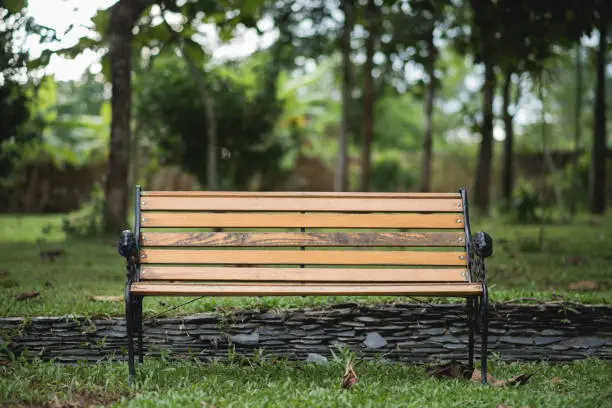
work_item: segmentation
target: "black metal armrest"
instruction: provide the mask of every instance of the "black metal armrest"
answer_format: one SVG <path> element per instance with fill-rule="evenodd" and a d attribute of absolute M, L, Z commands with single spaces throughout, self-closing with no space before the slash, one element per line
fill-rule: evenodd
<path fill-rule="evenodd" d="M 474 246 L 474 251 L 479 257 L 486 258 L 492 255 L 493 251 L 493 240 L 490 235 L 485 232 L 479 232 L 474 235 L 472 242 Z"/>
<path fill-rule="evenodd" d="M 121 256 L 126 258 L 127 266 L 126 264 L 128 281 L 138 280 L 138 246 L 134 234 L 128 230 L 122 231 L 117 245 L 118 251 Z"/>

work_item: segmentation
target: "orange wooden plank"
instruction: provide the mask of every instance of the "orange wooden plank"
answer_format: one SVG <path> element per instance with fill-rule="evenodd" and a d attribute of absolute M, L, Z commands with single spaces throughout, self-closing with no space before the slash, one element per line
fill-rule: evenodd
<path fill-rule="evenodd" d="M 273 264 L 282 265 L 293 264 L 326 265 L 442 265 L 455 266 L 465 265 L 465 252 L 384 251 L 314 250 L 309 251 L 291 250 L 194 250 L 172 249 L 151 249 L 145 248 L 140 251 L 140 263 L 204 264 Z"/>
<path fill-rule="evenodd" d="M 192 281 L 283 281 L 318 282 L 449 282 L 453 281 L 462 282 L 467 282 L 467 272 L 466 268 L 414 269 L 379 269 L 305 268 L 281 268 L 207 267 L 146 266 L 141 269 L 141 280 Z"/>
<path fill-rule="evenodd" d="M 364 296 L 391 295 L 462 296 L 477 295 L 482 293 L 482 286 L 478 284 L 434 284 L 396 285 L 382 284 L 354 285 L 312 284 L 270 285 L 240 284 L 236 285 L 224 284 L 163 284 L 136 282 L 131 285 L 131 293 L 139 295 L 182 296 L 304 296 L 312 295 L 319 296 L 354 295 Z"/>
<path fill-rule="evenodd" d="M 364 199 L 373 198 L 452 198 L 461 198 L 459 193 L 396 193 L 364 192 L 246 192 L 224 191 L 142 191 L 141 196 L 144 197 L 325 197 L 360 198 Z"/>
<path fill-rule="evenodd" d="M 324 213 L 304 214 L 292 214 L 282 213 L 272 214 L 250 213 L 211 213 L 177 212 L 172 213 L 156 212 L 146 212 L 141 214 L 141 226 L 145 228 L 150 227 L 170 227 L 187 228 L 191 227 L 210 228 L 220 227 L 229 228 L 399 228 L 464 229 L 463 215 L 459 214 L 335 214 Z"/>

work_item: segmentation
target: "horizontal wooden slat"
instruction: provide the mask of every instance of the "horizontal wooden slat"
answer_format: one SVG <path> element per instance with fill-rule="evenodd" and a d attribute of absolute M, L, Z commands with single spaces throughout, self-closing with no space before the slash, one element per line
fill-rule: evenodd
<path fill-rule="evenodd" d="M 313 250 L 309 251 L 291 250 L 192 250 L 170 249 L 144 249 L 140 251 L 142 263 L 206 264 L 276 264 L 280 265 L 291 264 L 326 265 L 453 265 L 465 265 L 465 252 L 449 252 L 387 251 L 339 251 Z"/>
<path fill-rule="evenodd" d="M 185 232 L 167 233 L 147 232 L 141 233 L 141 246 L 216 247 L 288 247 L 295 246 L 318 247 L 344 247 L 348 246 L 361 247 L 383 246 L 388 247 L 461 247 L 465 244 L 463 232 L 455 232 L 324 232 L 254 232 Z"/>
<path fill-rule="evenodd" d="M 141 214 L 141 227 L 176 227 L 187 228 L 191 227 L 208 228 L 222 227 L 229 228 L 403 228 L 464 229 L 463 215 L 459 214 L 330 214 L 326 213 L 306 214 L 291 214 L 225 213 L 221 214 L 188 212 L 180 213 L 147 212 Z"/>
<path fill-rule="evenodd" d="M 374 199 L 379 198 L 461 198 L 460 193 L 398 193 L 360 192 L 246 192 L 224 191 L 142 191 L 141 197 L 328 197 L 349 197 L 367 199 L 372 198 Z"/>
<path fill-rule="evenodd" d="M 141 280 L 194 281 L 280 281 L 290 282 L 294 281 L 317 282 L 449 282 L 453 281 L 466 282 L 467 277 L 466 269 L 457 268 L 425 269 L 355 269 L 323 268 L 260 268 L 228 267 L 186 267 L 164 266 L 145 266 L 141 271 Z"/>
<path fill-rule="evenodd" d="M 182 284 L 178 283 L 168 284 L 144 283 L 138 282 L 131 285 L 131 293 L 142 295 L 177 296 L 187 296 L 191 295 L 204 296 L 277 296 L 314 295 L 325 296 L 348 295 L 360 295 L 364 296 L 375 295 L 416 295 L 439 296 L 463 296 L 476 295 L 482 293 L 482 286 L 478 284 L 435 284 L 395 285 L 383 284 L 349 285 L 321 284 L 261 285 L 251 284 L 247 285 L 215 284 Z"/>
<path fill-rule="evenodd" d="M 374 200 L 352 197 L 233 197 L 187 196 L 181 197 L 150 196 L 141 198 L 141 210 L 191 210 L 214 211 L 279 211 L 352 212 L 462 212 L 461 200 L 452 198 L 381 198 Z"/>

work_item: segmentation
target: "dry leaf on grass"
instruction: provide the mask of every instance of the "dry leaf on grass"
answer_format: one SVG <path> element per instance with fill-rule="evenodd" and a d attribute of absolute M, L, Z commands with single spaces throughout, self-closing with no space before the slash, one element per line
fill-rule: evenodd
<path fill-rule="evenodd" d="M 7 269 L 1 268 L 0 269 L 0 278 L 4 278 L 8 276 L 8 272 L 9 273 Z"/>
<path fill-rule="evenodd" d="M 505 380 L 498 380 L 493 377 L 490 373 L 487 373 L 487 382 L 491 385 L 498 387 L 503 387 L 509 385 L 515 385 L 524 384 L 528 382 L 531 376 L 532 375 L 527 374 L 523 374 L 516 376 L 510 378 Z M 482 379 L 481 370 L 474 370 L 471 379 L 472 382 L 480 383 Z"/>
<path fill-rule="evenodd" d="M 113 296 L 97 295 L 95 295 L 90 297 L 93 301 L 108 302 L 121 302 L 125 299 L 121 296 Z"/>
<path fill-rule="evenodd" d="M 554 384 L 560 384 L 564 381 L 562 379 L 556 376 L 552 378 L 551 381 Z"/>
<path fill-rule="evenodd" d="M 466 365 L 454 360 L 451 361 L 451 362 L 429 368 L 428 370 L 428 374 L 434 377 L 438 378 L 445 377 L 465 379 L 469 379 L 471 375 L 471 369 Z"/>
<path fill-rule="evenodd" d="M 568 285 L 569 289 L 574 290 L 597 290 L 599 287 L 597 283 L 597 282 L 590 280 L 583 280 L 585 281 L 580 281 L 571 283 Z"/>
<path fill-rule="evenodd" d="M 342 379 L 341 386 L 342 389 L 350 389 L 358 380 L 357 376 L 353 368 L 352 363 L 348 362 L 345 369 L 345 372 Z"/>
<path fill-rule="evenodd" d="M 18 301 L 22 301 L 28 299 L 34 298 L 40 295 L 40 292 L 36 291 L 33 291 L 29 292 L 24 292 L 19 294 L 15 296 L 15 299 Z"/>

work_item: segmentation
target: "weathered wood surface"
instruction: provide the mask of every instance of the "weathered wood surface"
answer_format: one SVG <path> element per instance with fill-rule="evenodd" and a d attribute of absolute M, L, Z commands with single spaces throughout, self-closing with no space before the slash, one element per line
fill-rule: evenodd
<path fill-rule="evenodd" d="M 296 250 L 207 250 L 183 249 L 157 249 L 145 248 L 140 251 L 140 263 L 203 264 L 262 264 L 285 265 L 297 264 L 312 265 L 419 265 L 458 266 L 466 264 L 465 252 L 427 251 L 391 251 L 311 250 L 306 251 Z"/>
<path fill-rule="evenodd" d="M 141 271 L 141 280 L 194 281 L 249 281 L 340 282 L 433 282 L 467 281 L 467 270 L 459 268 L 421 269 L 367 269 L 357 268 L 351 269 L 329 268 L 252 268 L 234 267 L 152 266 L 144 266 Z"/>
<path fill-rule="evenodd" d="M 171 213 L 163 212 L 142 212 L 141 217 L 141 226 L 145 228 L 152 227 L 207 228 L 349 228 L 391 228 L 395 229 L 410 228 L 437 229 L 464 229 L 464 222 L 462 214 L 329 214 L 323 213 L 293 214 L 279 213 L 275 214 L 249 213 L 212 213 L 178 212 Z"/>
<path fill-rule="evenodd" d="M 464 234 L 461 230 L 456 232 L 315 232 L 177 232 L 173 233 L 143 232 L 141 236 L 141 246 L 161 247 L 165 246 L 178 247 L 308 247 L 461 247 L 465 245 Z"/>
<path fill-rule="evenodd" d="M 389 198 L 367 199 L 351 197 L 280 197 L 258 196 L 247 197 L 209 196 L 182 196 L 178 197 L 158 196 L 147 196 L 141 198 L 140 205 L 142 210 L 167 210 L 171 211 L 182 210 L 217 211 L 267 211 L 296 212 L 306 211 L 323 212 L 458 212 L 462 212 L 461 199 L 445 198 Z"/>
<path fill-rule="evenodd" d="M 141 197 L 237 197 L 277 197 L 312 198 L 316 197 L 331 198 L 355 198 L 368 199 L 391 198 L 450 198 L 461 199 L 460 193 L 424 193 L 414 192 L 406 193 L 364 192 L 263 192 L 249 191 L 245 192 L 225 191 L 142 191 Z"/>
<path fill-rule="evenodd" d="M 222 284 L 166 283 L 157 283 L 137 282 L 132 284 L 131 293 L 141 295 L 174 296 L 307 296 L 353 295 L 357 296 L 386 295 L 461 296 L 477 295 L 482 293 L 482 286 L 478 284 L 459 283 L 453 284 L 444 284 L 440 283 L 432 284 L 388 284 L 370 283 L 366 285 L 362 284 L 301 284 L 281 284 L 241 283 L 232 284 L 226 283 Z"/>

